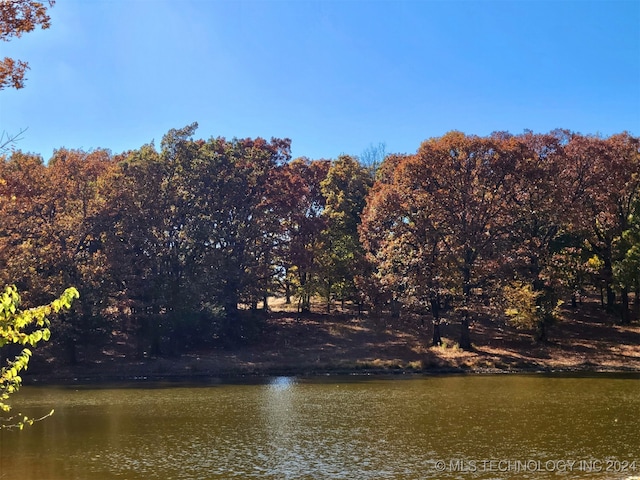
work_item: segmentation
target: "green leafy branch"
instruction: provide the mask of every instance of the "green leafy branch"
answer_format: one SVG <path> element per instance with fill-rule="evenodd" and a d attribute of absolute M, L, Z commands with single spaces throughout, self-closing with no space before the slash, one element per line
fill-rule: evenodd
<path fill-rule="evenodd" d="M 19 310 L 20 297 L 15 286 L 8 286 L 0 296 L 0 349 L 8 344 L 23 345 L 23 349 L 15 358 L 0 369 L 0 428 L 22 428 L 53 414 L 53 410 L 47 415 L 38 419 L 32 419 L 21 414 L 8 416 L 12 408 L 8 401 L 10 396 L 18 390 L 22 383 L 21 372 L 26 371 L 32 354 L 32 348 L 42 341 L 48 341 L 51 335 L 48 317 L 52 314 L 56 314 L 69 310 L 74 300 L 79 298 L 79 292 L 73 287 L 66 289 L 60 297 L 49 304 L 25 310 Z"/>

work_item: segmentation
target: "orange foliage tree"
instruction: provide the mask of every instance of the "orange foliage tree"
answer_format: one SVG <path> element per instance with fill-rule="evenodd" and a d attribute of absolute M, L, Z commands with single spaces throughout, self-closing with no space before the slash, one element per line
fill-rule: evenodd
<path fill-rule="evenodd" d="M 50 28 L 50 20 L 45 3 L 31 0 L 12 0 L 0 2 L 0 40 L 8 41 L 13 37 L 19 38 L 25 33 L 33 31 L 38 26 L 44 29 Z M 0 62 L 0 90 L 9 87 L 19 89 L 24 87 L 25 73 L 29 67 L 27 62 L 6 57 Z M 49 7 L 54 6 L 55 0 L 47 0 Z"/>

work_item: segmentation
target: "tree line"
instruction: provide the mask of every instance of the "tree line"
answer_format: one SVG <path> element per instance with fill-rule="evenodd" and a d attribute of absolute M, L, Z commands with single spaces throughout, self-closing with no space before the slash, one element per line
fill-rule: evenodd
<path fill-rule="evenodd" d="M 594 285 L 602 294 L 603 306 L 617 313 L 622 323 L 637 315 L 640 281 L 640 140 L 626 132 L 606 138 L 561 131 L 515 135 L 503 132 L 481 137 L 455 132 L 425 141 L 414 155 L 387 155 L 382 162 L 343 155 L 333 160 L 291 159 L 289 139 L 194 139 L 197 123 L 167 132 L 157 149 L 154 143 L 116 156 L 105 150 L 56 150 L 47 163 L 40 156 L 21 152 L 5 153 L 0 164 L 0 282 L 16 285 L 26 305 L 45 305 L 71 284 L 81 293 L 71 310 L 53 321 L 54 345 L 71 363 L 77 360 L 78 346 L 99 346 L 114 331 L 127 333 L 136 341 L 139 353 L 168 354 L 215 343 L 232 344 L 259 338 L 271 295 L 279 295 L 297 304 L 300 312 L 309 311 L 313 297 L 321 297 L 329 310 L 333 302 L 349 302 L 371 315 L 420 315 L 432 324 L 435 345 L 440 342 L 439 326 L 443 318 L 460 322 L 460 347 L 471 348 L 469 325 L 488 309 L 506 315 L 544 340 L 561 298 L 577 300 L 581 290 Z"/>
<path fill-rule="evenodd" d="M 484 138 L 455 132 L 425 141 L 414 155 L 389 156 L 380 168 L 375 185 L 369 195 L 360 232 L 373 273 L 367 280 L 373 283 L 373 295 L 386 294 L 388 301 L 397 301 L 420 311 L 430 310 L 434 325 L 434 344 L 440 343 L 438 327 L 443 306 L 451 304 L 461 322 L 460 347 L 470 348 L 469 325 L 484 307 L 499 307 L 491 313 L 502 310 L 521 326 L 534 329 L 538 340 L 546 340 L 548 326 L 553 322 L 561 297 L 571 295 L 573 305 L 585 287 L 591 285 L 600 289 L 603 306 L 618 313 L 623 324 L 630 321 L 629 294 L 635 291 L 635 310 L 638 314 L 640 266 L 638 253 L 640 173 L 639 139 L 626 133 L 604 138 L 558 130 L 547 134 L 524 133 L 518 136 L 501 131 Z"/>

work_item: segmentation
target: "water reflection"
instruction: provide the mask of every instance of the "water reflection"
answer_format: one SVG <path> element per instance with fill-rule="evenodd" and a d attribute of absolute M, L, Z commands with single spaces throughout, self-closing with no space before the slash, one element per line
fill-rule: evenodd
<path fill-rule="evenodd" d="M 272 389 L 279 390 L 284 390 L 289 389 L 296 384 L 296 377 L 283 376 L 280 376 L 269 379 L 268 384 Z"/>

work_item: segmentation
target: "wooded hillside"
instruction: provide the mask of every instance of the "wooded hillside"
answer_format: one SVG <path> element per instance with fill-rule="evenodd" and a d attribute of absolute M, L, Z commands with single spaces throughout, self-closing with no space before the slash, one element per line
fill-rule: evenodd
<path fill-rule="evenodd" d="M 484 138 L 457 132 L 424 141 L 415 154 L 388 155 L 379 166 L 348 155 L 331 160 L 291 159 L 289 139 L 196 139 L 196 124 L 168 132 L 160 143 L 113 156 L 108 150 L 85 151 L 60 149 L 49 159 L 17 151 L 3 155 L 0 165 L 0 284 L 16 284 L 25 306 L 47 304 L 67 286 L 74 285 L 81 294 L 72 311 L 52 323 L 52 348 L 59 359 L 76 363 L 78 347 L 99 349 L 121 331 L 136 339 L 139 354 L 173 354 L 207 346 L 259 342 L 270 296 L 280 296 L 308 312 L 313 297 L 322 298 L 328 312 L 334 302 L 350 302 L 366 315 L 419 315 L 433 325 L 433 344 L 440 343 L 439 326 L 443 320 L 460 324 L 460 347 L 471 348 L 470 326 L 480 310 L 532 331 L 543 342 L 561 301 L 576 302 L 585 291 L 601 292 L 603 308 L 615 313 L 622 324 L 638 318 L 640 279 L 640 139 L 624 133 L 605 138 L 562 131 L 514 135 L 501 131 Z"/>

